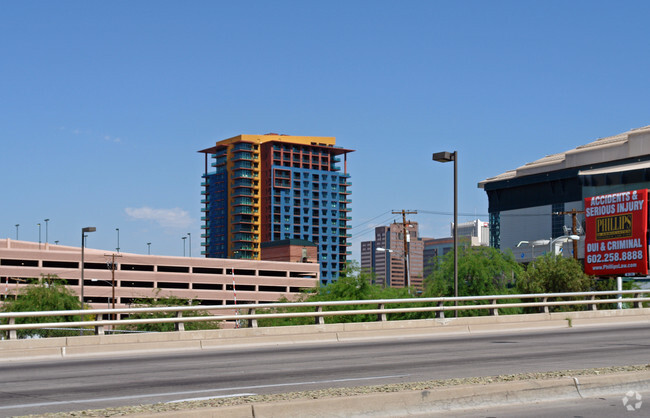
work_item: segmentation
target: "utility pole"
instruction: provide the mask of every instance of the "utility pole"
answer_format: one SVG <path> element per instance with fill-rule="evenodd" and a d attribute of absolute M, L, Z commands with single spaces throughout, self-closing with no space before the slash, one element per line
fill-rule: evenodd
<path fill-rule="evenodd" d="M 572 209 L 571 211 L 553 212 L 554 215 L 572 215 L 572 234 L 577 236 L 577 215 L 580 214 L 585 213 L 585 211 L 580 211 L 576 209 Z M 577 261 L 578 255 L 578 243 L 575 239 L 573 242 L 573 256 Z"/>
<path fill-rule="evenodd" d="M 105 256 L 109 256 L 112 257 L 111 266 L 111 275 L 112 295 L 112 299 L 111 297 L 112 305 L 112 309 L 114 312 L 115 308 L 115 258 L 118 257 L 122 257 L 122 255 L 113 253 L 111 254 L 105 254 Z M 115 321 L 115 315 L 113 312 L 111 315 L 111 319 Z"/>
<path fill-rule="evenodd" d="M 405 282 L 405 287 L 410 287 L 410 275 L 408 263 L 409 253 L 407 238 L 407 231 L 406 214 L 417 214 L 417 211 L 407 211 L 403 209 L 400 211 L 392 211 L 392 214 L 402 214 L 403 222 L 402 221 L 403 230 L 403 234 L 404 256 L 405 254 L 404 260 Z"/>

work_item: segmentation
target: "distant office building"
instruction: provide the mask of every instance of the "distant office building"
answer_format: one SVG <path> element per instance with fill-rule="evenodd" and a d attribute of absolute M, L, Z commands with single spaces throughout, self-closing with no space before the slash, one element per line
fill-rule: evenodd
<path fill-rule="evenodd" d="M 472 221 L 458 224 L 458 237 L 465 237 L 469 238 L 472 246 L 489 246 L 489 223 L 477 219 Z M 451 234 L 453 237 L 453 222 L 451 228 Z"/>
<path fill-rule="evenodd" d="M 487 193 L 489 203 L 490 225 L 490 245 L 496 248 L 513 250 L 517 259 L 525 261 L 549 251 L 549 242 L 569 234 L 582 234 L 584 219 L 584 199 L 593 196 L 646 188 L 650 188 L 650 125 L 609 137 L 602 138 L 568 151 L 550 155 L 499 175 L 482 181 L 477 185 Z M 574 247 L 571 243 L 563 243 L 563 255 L 572 257 L 576 249 L 578 258 L 583 258 L 584 242 L 582 238 Z"/>
<path fill-rule="evenodd" d="M 268 134 L 264 135 L 241 135 L 220 141 L 214 146 L 201 151 L 205 156 L 203 203 L 204 255 L 209 258 L 230 258 L 256 260 L 261 258 L 262 243 L 284 240 L 304 240 L 317 244 L 321 273 L 321 283 L 326 284 L 336 280 L 340 272 L 346 268 L 347 256 L 351 254 L 348 248 L 350 213 L 350 176 L 347 171 L 347 155 L 351 150 L 335 147 L 335 138 Z"/>
<path fill-rule="evenodd" d="M 119 253 L 113 266 L 112 252 L 85 248 L 84 263 L 84 302 L 94 308 L 121 308 L 143 300 L 172 296 L 192 301 L 196 305 L 226 305 L 274 302 L 284 298 L 293 299 L 305 289 L 316 288 L 319 284 L 319 265 L 314 263 L 195 258 Z M 55 275 L 77 294 L 81 296 L 81 250 L 77 247 L 0 239 L 0 302 L 27 285 L 29 279 Z M 111 300 L 114 288 L 115 301 Z"/>
<path fill-rule="evenodd" d="M 423 238 L 423 243 L 424 277 L 427 277 L 433 270 L 435 266 L 436 257 L 441 257 L 453 251 L 454 240 L 453 239 L 453 222 L 450 226 L 450 237 L 436 238 Z M 459 247 L 474 246 L 489 246 L 489 224 L 478 219 L 472 221 L 458 224 L 458 243 Z"/>
<path fill-rule="evenodd" d="M 411 286 L 421 289 L 423 281 L 423 243 L 419 236 L 418 223 L 407 221 L 406 229 L 401 223 L 394 223 L 388 226 L 375 227 L 375 241 L 361 242 L 361 269 L 366 272 L 374 272 L 374 283 L 386 287 L 405 287 L 408 281 Z M 407 275 L 407 264 L 409 274 Z"/>
<path fill-rule="evenodd" d="M 376 250 L 375 241 L 365 241 L 361 243 L 361 257 L 360 268 L 363 273 L 373 273 L 375 266 L 375 256 Z"/>

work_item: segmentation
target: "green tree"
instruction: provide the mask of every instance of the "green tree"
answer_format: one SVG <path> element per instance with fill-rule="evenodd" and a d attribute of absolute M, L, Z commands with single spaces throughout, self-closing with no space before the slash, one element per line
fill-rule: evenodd
<path fill-rule="evenodd" d="M 361 272 L 358 263 L 353 261 L 349 263 L 344 273 L 339 277 L 337 281 L 318 288 L 302 295 L 297 301 L 315 302 L 332 301 L 348 301 L 386 299 L 397 299 L 413 297 L 413 289 L 382 288 L 377 285 L 371 284 L 373 275 Z M 258 325 L 265 326 L 306 325 L 315 323 L 313 316 L 301 318 L 272 318 L 259 320 Z M 377 320 L 377 315 L 358 314 L 360 315 L 324 316 L 325 323 L 370 322 Z M 363 305 L 351 304 L 323 308 L 328 311 L 377 309 L 378 305 Z M 290 307 L 267 310 L 267 312 L 280 313 L 314 312 L 314 308 Z M 392 314 L 389 319 L 405 319 L 412 317 L 407 314 Z M 388 307 L 396 307 L 401 305 L 395 304 Z M 280 302 L 289 302 L 284 299 Z"/>
<path fill-rule="evenodd" d="M 82 308 L 78 297 L 66 286 L 66 282 L 55 275 L 49 275 L 38 279 L 31 279 L 32 283 L 20 289 L 13 299 L 7 298 L 2 305 L 1 311 L 6 312 L 56 311 L 63 310 L 78 310 Z M 78 335 L 79 331 L 55 329 L 17 330 L 18 338 L 37 337 L 43 338 L 50 337 L 57 337 L 73 335 Z M 81 316 L 47 316 L 49 317 L 16 318 L 16 324 L 62 322 L 73 322 L 82 320 Z M 8 323 L 5 319 L 3 323 Z"/>
<path fill-rule="evenodd" d="M 584 273 L 581 263 L 574 259 L 550 254 L 537 258 L 529 264 L 525 272 L 517 282 L 517 287 L 520 293 L 553 293 L 576 292 L 585 292 L 591 290 L 592 285 L 592 281 L 590 277 Z"/>
<path fill-rule="evenodd" d="M 458 296 L 499 295 L 513 293 L 515 281 L 523 272 L 522 266 L 516 262 L 511 252 L 504 253 L 490 247 L 461 247 L 458 253 Z M 423 296 L 428 297 L 454 296 L 454 273 L 453 253 L 449 252 L 445 256 L 436 258 L 433 272 L 425 279 Z M 458 312 L 462 316 L 470 316 L 486 314 L 486 311 L 474 311 Z M 514 308 L 500 309 L 500 313 L 512 314 L 521 311 L 515 307 Z M 473 301 L 469 304 L 486 304 L 490 301 L 478 302 Z"/>
<path fill-rule="evenodd" d="M 584 273 L 582 264 L 576 260 L 550 254 L 537 258 L 529 264 L 525 272 L 517 282 L 517 288 L 519 292 L 524 294 L 545 293 L 586 292 L 591 290 L 594 283 L 592 279 Z M 552 311 L 563 311 L 581 309 L 574 306 L 557 306 L 549 308 Z M 571 300 L 576 298 L 558 298 L 558 300 Z"/>
<path fill-rule="evenodd" d="M 159 297 L 135 301 L 134 307 L 150 308 L 159 307 L 189 306 L 191 301 L 173 296 Z M 149 332 L 167 332 L 175 330 L 175 323 L 152 323 L 150 324 L 143 324 L 123 325 L 116 328 L 119 330 Z M 220 325 L 219 321 L 198 321 L 196 322 L 185 322 L 184 325 L 185 330 L 219 329 Z M 129 319 L 148 319 L 171 318 L 176 316 L 176 312 L 147 312 L 143 313 L 136 313 L 129 315 Z M 183 311 L 183 316 L 190 317 L 211 316 L 209 312 L 198 310 Z"/>

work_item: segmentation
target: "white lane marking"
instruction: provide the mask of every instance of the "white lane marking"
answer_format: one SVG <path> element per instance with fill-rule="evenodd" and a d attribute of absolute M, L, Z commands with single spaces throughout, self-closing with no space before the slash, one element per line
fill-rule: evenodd
<path fill-rule="evenodd" d="M 172 404 L 185 402 L 198 401 L 202 401 L 216 399 L 230 398 L 248 396 L 253 396 L 257 394 L 253 393 L 238 393 L 236 394 L 225 395 L 217 396 L 212 396 L 204 397 L 190 398 L 172 401 L 164 402 L 167 404 Z"/>
<path fill-rule="evenodd" d="M 220 392 L 240 390 L 247 390 L 267 388 L 293 386 L 329 383 L 335 383 L 381 379 L 394 378 L 400 378 L 410 376 L 407 374 L 402 375 L 374 376 L 373 377 L 355 378 L 339 379 L 316 381 L 294 382 L 278 384 L 246 386 L 238 387 L 189 391 L 160 393 L 125 396 L 74 400 L 68 401 L 59 401 L 14 405 L 4 406 L 0 406 L 0 410 L 22 408 L 49 406 L 68 404 L 78 404 L 96 402 L 101 402 L 121 400 L 138 399 L 175 396 L 215 392 Z"/>

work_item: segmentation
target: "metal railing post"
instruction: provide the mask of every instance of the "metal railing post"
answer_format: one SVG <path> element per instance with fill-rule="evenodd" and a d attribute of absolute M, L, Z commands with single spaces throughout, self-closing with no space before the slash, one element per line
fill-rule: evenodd
<path fill-rule="evenodd" d="M 258 326 L 257 319 L 255 318 L 248 320 L 248 327 L 251 328 L 257 328 Z M 252 308 L 248 310 L 248 314 L 251 315 L 255 315 L 256 311 L 255 308 Z"/>
<path fill-rule="evenodd" d="M 95 335 L 105 335 L 104 325 L 95 325 Z M 100 321 L 103 319 L 103 315 L 101 314 L 97 314 L 95 317 L 95 321 Z"/>
<path fill-rule="evenodd" d="M 499 315 L 498 311 L 498 307 L 494 307 L 489 309 L 490 313 L 490 315 L 494 316 L 498 316 Z M 492 305 L 497 305 L 497 299 L 494 299 L 490 301 Z"/>
<path fill-rule="evenodd" d="M 8 332 L 8 339 L 17 339 L 17 330 L 15 329 L 13 329 Z M 11 317 L 13 318 L 9 318 L 8 324 L 11 325 L 15 325 L 15 318 Z"/>
<path fill-rule="evenodd" d="M 387 316 L 385 312 L 381 312 L 383 313 L 378 314 L 378 321 L 385 322 L 387 321 Z M 385 303 L 384 305 L 383 303 L 378 305 L 378 309 L 383 310 L 385 309 Z"/>
<path fill-rule="evenodd" d="M 437 306 L 441 308 L 439 311 L 436 311 L 435 317 L 440 319 L 444 319 L 445 318 L 444 307 L 444 303 L 443 301 L 439 301 L 437 305 Z"/>
<path fill-rule="evenodd" d="M 316 315 L 315 318 L 315 324 L 320 325 L 324 325 L 325 323 L 324 318 L 321 314 L 320 316 Z M 317 306 L 316 312 L 319 313 L 323 312 L 322 307 L 323 306 Z"/>
<path fill-rule="evenodd" d="M 174 323 L 175 327 L 175 331 L 185 331 L 184 322 L 180 321 L 178 321 Z M 181 319 L 183 316 L 182 311 L 177 311 L 176 314 L 176 318 L 177 318 Z"/>
<path fill-rule="evenodd" d="M 591 310 L 593 311 L 597 311 L 598 309 L 597 304 L 595 303 L 589 305 Z M 596 300 L 596 296 L 595 295 L 591 295 L 590 300 L 594 301 Z"/>
<path fill-rule="evenodd" d="M 549 309 L 548 305 L 544 305 L 541 309 L 543 313 L 549 314 Z M 548 298 L 546 297 L 545 296 L 541 302 L 546 304 L 548 302 Z"/>

